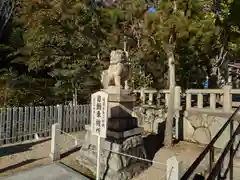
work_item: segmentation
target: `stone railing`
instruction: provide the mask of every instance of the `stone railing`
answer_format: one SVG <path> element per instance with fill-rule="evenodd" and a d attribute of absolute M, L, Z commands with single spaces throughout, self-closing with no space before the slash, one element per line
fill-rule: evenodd
<path fill-rule="evenodd" d="M 240 89 L 234 89 L 230 86 L 226 86 L 221 89 L 189 89 L 182 93 L 180 87 L 176 86 L 174 93 L 174 101 L 175 113 L 174 111 L 175 122 L 174 133 L 175 137 L 201 144 L 208 144 L 231 115 L 234 110 L 240 103 Z M 146 131 L 158 133 L 162 131 L 161 125 L 166 121 L 168 113 L 168 103 L 170 96 L 170 90 L 161 90 L 159 91 L 151 89 L 134 90 L 137 100 L 139 100 L 138 109 L 135 109 L 136 114 L 135 114 L 139 121 L 139 125 Z M 229 131 L 226 131 L 219 140 L 215 143 L 214 147 L 223 148 L 229 139 Z M 239 122 L 235 121 L 234 124 L 234 129 Z M 240 117 L 239 113 L 238 117 Z"/>
<path fill-rule="evenodd" d="M 162 127 L 164 127 L 164 123 L 167 117 L 168 107 L 167 109 L 170 96 L 170 91 L 168 90 L 163 90 L 145 89 L 141 89 L 139 90 L 135 90 L 133 91 L 137 98 L 137 102 L 135 109 L 134 108 L 135 116 L 138 118 L 139 126 L 144 127 L 144 130 L 147 131 L 157 133 L 161 131 L 162 131 Z M 175 118 L 178 119 L 179 115 L 179 111 L 181 108 L 181 88 L 177 85 L 174 90 L 174 97 L 175 99 L 174 103 L 175 111 Z"/>
<path fill-rule="evenodd" d="M 232 88 L 231 93 L 233 97 L 234 102 L 233 100 L 232 102 L 232 106 L 234 107 L 236 107 L 240 106 L 240 89 L 233 89 Z"/>
<path fill-rule="evenodd" d="M 133 91 L 137 98 L 138 101 L 139 99 L 142 106 L 147 106 L 151 107 L 152 106 L 159 107 L 163 106 L 167 107 L 169 98 L 170 98 L 170 93 L 169 89 L 165 90 L 161 90 L 151 89 L 142 88 L 142 89 Z M 176 85 L 174 93 L 175 103 L 175 107 L 176 109 L 180 108 L 181 102 L 181 87 L 177 86 Z"/>
<path fill-rule="evenodd" d="M 234 89 L 233 90 L 231 86 L 224 86 L 224 88 L 222 89 L 190 89 L 186 90 L 185 94 L 186 98 L 186 110 L 194 110 L 198 111 L 201 109 L 205 111 L 206 110 L 212 111 L 231 112 L 233 111 L 233 107 L 235 103 L 232 102 L 232 95 L 236 94 L 240 94 L 240 89 Z M 195 95 L 195 100 L 194 98 Z"/>

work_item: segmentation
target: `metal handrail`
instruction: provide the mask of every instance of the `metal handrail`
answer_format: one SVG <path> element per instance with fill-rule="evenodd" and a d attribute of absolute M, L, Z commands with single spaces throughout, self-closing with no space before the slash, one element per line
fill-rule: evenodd
<path fill-rule="evenodd" d="M 222 134 L 227 127 L 233 120 L 233 119 L 240 110 L 240 106 L 239 106 L 227 121 L 215 136 L 211 141 L 206 147 L 204 150 L 193 163 L 181 178 L 180 180 L 188 180 L 193 173 L 194 171 L 202 161 L 207 154 L 208 153 L 210 153 L 210 157 L 209 155 L 210 161 L 210 172 L 212 171 L 214 159 L 214 145 L 215 143 Z M 238 131 L 235 131 L 234 136 L 235 134 Z M 231 135 L 230 137 L 232 137 L 232 132 Z M 215 165 L 214 169 L 216 167 Z M 233 124 L 232 122 L 231 124 Z"/>
<path fill-rule="evenodd" d="M 227 155 L 228 151 L 230 151 L 232 147 L 236 136 L 240 127 L 240 126 L 239 124 L 233 135 L 221 155 L 215 165 L 208 177 L 207 180 L 214 180 L 219 174 L 220 173 L 222 164 L 226 155 Z M 230 161 L 228 166 L 231 166 L 231 163 L 232 159 L 236 152 L 239 146 L 240 142 L 240 141 L 239 141 L 235 151 L 232 153 L 232 157 L 230 157 Z M 224 176 L 226 176 L 229 169 L 228 168 L 224 174 Z M 230 176 L 232 176 L 231 174 Z"/>

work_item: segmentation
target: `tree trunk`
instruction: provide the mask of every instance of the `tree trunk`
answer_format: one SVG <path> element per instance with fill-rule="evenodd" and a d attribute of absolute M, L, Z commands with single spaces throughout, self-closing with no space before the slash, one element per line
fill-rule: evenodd
<path fill-rule="evenodd" d="M 166 125 L 165 130 L 164 145 L 167 147 L 172 146 L 173 128 L 173 122 L 175 110 L 174 105 L 174 98 L 175 80 L 175 61 L 173 52 L 171 51 L 172 52 L 168 53 L 168 57 L 169 75 L 169 86 L 170 96 L 169 98 L 167 107 L 168 111 Z"/>
<path fill-rule="evenodd" d="M 174 51 L 176 44 L 176 36 L 175 27 L 173 27 L 169 40 L 167 47 L 165 50 L 165 51 L 167 54 L 168 59 L 169 75 L 169 88 L 170 94 L 167 107 L 167 119 L 166 123 L 164 141 L 164 145 L 167 147 L 169 147 L 173 145 L 172 139 L 173 135 L 173 123 L 175 110 L 174 103 L 174 93 L 176 81 L 175 80 L 175 62 Z M 173 2 L 173 11 L 174 15 L 177 10 L 177 5 L 175 0 Z"/>

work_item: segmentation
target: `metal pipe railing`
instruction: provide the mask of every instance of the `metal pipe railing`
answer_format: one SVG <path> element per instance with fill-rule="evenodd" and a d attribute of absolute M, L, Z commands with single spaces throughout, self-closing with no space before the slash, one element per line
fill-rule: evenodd
<path fill-rule="evenodd" d="M 209 172 L 211 173 L 214 167 L 215 170 L 216 166 L 213 167 L 214 159 L 214 145 L 215 143 L 222 134 L 229 124 L 231 123 L 230 128 L 230 137 L 233 137 L 234 134 L 236 137 L 237 129 L 234 133 L 233 135 L 232 131 L 233 133 L 233 119 L 237 114 L 240 110 L 240 106 L 239 106 L 227 121 L 215 136 L 207 146 L 204 150 L 193 163 L 181 178 L 181 180 L 188 180 L 193 173 L 194 171 L 203 160 L 207 154 L 208 153 L 210 153 L 209 160 Z M 235 137 L 233 140 L 231 138 L 229 142 L 230 143 L 229 147 L 231 145 L 231 141 L 235 142 L 234 141 Z M 226 149 L 228 147 L 227 145 Z M 233 152 L 232 149 L 231 151 Z M 233 156 L 233 153 L 232 154 Z"/>
<path fill-rule="evenodd" d="M 208 180 L 215 180 L 215 179 L 217 176 L 223 178 L 227 175 L 227 174 L 230 169 L 230 180 L 233 180 L 233 159 L 236 152 L 238 148 L 240 142 L 238 142 L 238 144 L 234 152 L 233 147 L 233 146 L 235 139 L 235 138 L 238 133 L 238 131 L 240 127 L 240 124 L 235 131 L 227 145 L 224 149 L 224 150 L 216 163 L 214 167 L 210 173 L 207 179 Z M 221 168 L 225 157 L 230 150 L 230 157 L 228 167 L 226 171 L 224 172 L 224 176 L 221 177 Z"/>

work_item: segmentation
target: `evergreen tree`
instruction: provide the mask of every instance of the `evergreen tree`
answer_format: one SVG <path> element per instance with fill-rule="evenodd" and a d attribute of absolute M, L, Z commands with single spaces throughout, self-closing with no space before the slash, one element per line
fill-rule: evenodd
<path fill-rule="evenodd" d="M 175 65 L 176 71 L 176 83 L 184 89 L 193 87 L 193 81 L 201 88 L 206 76 L 210 76 L 214 72 L 212 66 L 220 66 L 212 60 L 218 59 L 221 65 L 221 51 L 223 55 L 227 52 L 227 60 L 239 58 L 239 30 L 238 9 L 239 3 L 235 0 L 229 0 L 220 4 L 217 16 L 214 10 L 216 6 L 212 1 L 190 0 L 169 1 L 165 0 L 150 3 L 143 0 L 133 0 L 117 1 L 113 3 L 91 3 L 78 0 L 73 0 L 66 2 L 62 0 L 51 1 L 35 0 L 15 0 L 15 14 L 8 22 L 5 33 L 1 41 L 1 83 L 10 88 L 7 99 L 4 95 L 5 102 L 21 104 L 28 104 L 32 102 L 39 104 L 56 103 L 71 99 L 74 89 L 78 89 L 79 97 L 84 97 L 83 102 L 87 100 L 92 92 L 100 89 L 100 71 L 108 66 L 110 50 L 119 48 L 123 49 L 125 42 L 134 74 L 133 80 L 136 88 L 146 87 L 163 88 L 169 88 L 169 67 Z M 170 58 L 175 64 L 169 63 Z"/>
<path fill-rule="evenodd" d="M 32 21 L 33 25 L 26 31 L 26 46 L 31 48 L 32 53 L 28 63 L 30 70 L 37 69 L 47 69 L 50 76 L 55 79 L 56 83 L 52 90 L 56 95 L 64 97 L 71 98 L 75 88 L 77 88 L 79 96 L 83 100 L 88 100 L 91 93 L 93 91 L 100 88 L 100 81 L 99 81 L 101 65 L 97 57 L 99 50 L 99 45 L 102 37 L 102 33 L 98 24 L 98 20 L 94 11 L 83 2 L 73 1 L 67 4 L 64 0 L 53 7 L 46 2 L 44 8 L 33 13 L 34 21 Z"/>

